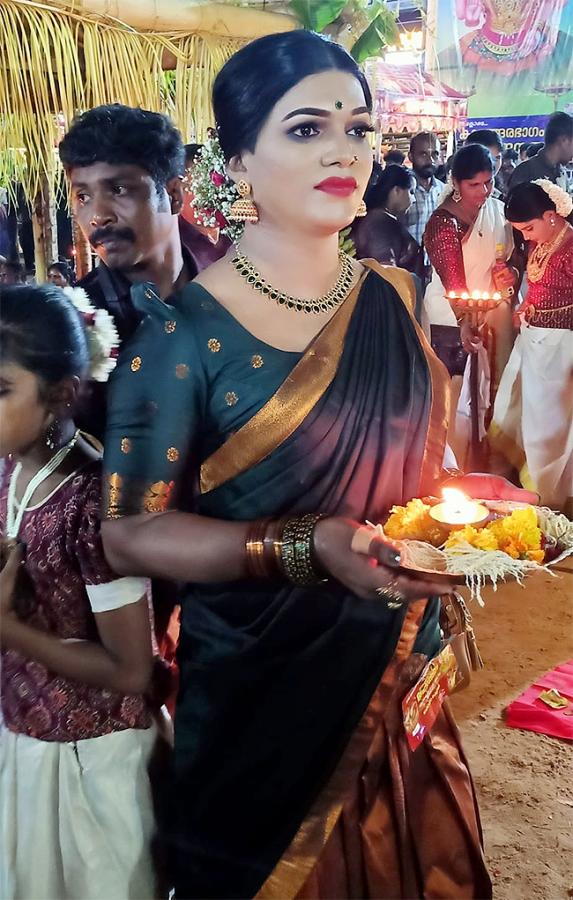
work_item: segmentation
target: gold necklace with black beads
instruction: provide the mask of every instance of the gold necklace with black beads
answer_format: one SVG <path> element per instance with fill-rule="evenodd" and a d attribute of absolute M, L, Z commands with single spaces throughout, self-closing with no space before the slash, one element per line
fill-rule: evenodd
<path fill-rule="evenodd" d="M 297 298 L 275 288 L 263 278 L 254 265 L 244 254 L 238 250 L 231 262 L 236 271 L 252 288 L 280 305 L 298 312 L 317 314 L 328 312 L 336 308 L 348 295 L 354 279 L 354 271 L 351 258 L 343 251 L 339 251 L 339 272 L 334 286 L 323 296 L 309 299 Z"/>

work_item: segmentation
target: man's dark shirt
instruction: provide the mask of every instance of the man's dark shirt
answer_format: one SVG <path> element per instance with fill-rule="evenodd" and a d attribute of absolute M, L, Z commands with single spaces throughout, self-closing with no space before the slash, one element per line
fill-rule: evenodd
<path fill-rule="evenodd" d="M 540 150 L 538 154 L 518 165 L 513 172 L 508 187 L 512 188 L 519 184 L 544 178 L 549 180 L 554 183 L 558 183 L 558 179 L 564 179 L 565 175 L 565 170 L 560 164 L 552 165 L 546 158 L 544 150 Z"/>

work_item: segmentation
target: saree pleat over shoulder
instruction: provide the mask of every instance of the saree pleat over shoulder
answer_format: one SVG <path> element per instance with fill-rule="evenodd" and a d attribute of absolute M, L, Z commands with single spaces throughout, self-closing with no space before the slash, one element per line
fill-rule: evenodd
<path fill-rule="evenodd" d="M 413 832 L 406 848 L 413 799 L 402 790 L 401 813 L 383 802 L 392 792 L 382 776 L 390 760 L 404 772 L 414 764 L 402 747 L 399 758 L 383 749 L 400 745 L 397 701 L 425 660 L 440 649 L 437 598 L 392 611 L 378 599 L 363 600 L 333 581 L 314 589 L 261 581 L 226 582 L 223 558 L 220 584 L 188 584 L 183 591 L 179 661 L 182 680 L 177 709 L 172 814 L 166 828 L 178 897 L 306 897 L 489 896 L 473 795 L 466 766 L 445 712 L 441 732 L 451 751 L 451 772 L 442 784 L 440 816 L 452 825 L 436 856 L 420 857 Z M 229 521 L 314 511 L 376 522 L 394 504 L 429 491 L 442 464 L 447 420 L 447 373 L 428 347 L 411 314 L 414 290 L 409 274 L 371 263 L 359 284 L 303 354 L 284 354 L 256 340 L 201 287 L 191 284 L 171 306 L 137 288 L 133 297 L 148 313 L 114 372 L 106 449 L 107 517 L 178 508 Z M 437 809 L 435 779 L 430 773 L 442 751 L 439 737 L 419 750 L 416 766 L 429 782 L 423 796 Z M 423 815 L 413 831 L 430 835 L 433 824 Z M 384 809 L 392 822 L 390 833 L 379 814 Z M 251 370 L 236 368 L 242 358 L 251 360 Z M 402 815 L 401 839 L 391 838 Z M 367 792 L 359 799 L 355 789 L 360 781 Z"/>

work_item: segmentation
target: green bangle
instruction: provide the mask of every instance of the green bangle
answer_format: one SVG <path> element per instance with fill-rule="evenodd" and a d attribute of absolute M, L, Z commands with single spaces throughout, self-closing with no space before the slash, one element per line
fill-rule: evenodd
<path fill-rule="evenodd" d="M 325 581 L 324 577 L 319 573 L 314 562 L 312 541 L 315 525 L 324 516 L 320 514 L 306 514 L 301 517 L 295 517 L 287 520 L 282 534 L 281 557 L 282 563 L 286 577 L 295 584 L 301 586 L 315 585 Z"/>

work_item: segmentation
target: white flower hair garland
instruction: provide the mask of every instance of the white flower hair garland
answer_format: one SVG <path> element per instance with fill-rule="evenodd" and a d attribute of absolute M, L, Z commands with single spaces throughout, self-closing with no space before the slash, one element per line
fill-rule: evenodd
<path fill-rule="evenodd" d="M 184 182 L 193 196 L 192 203 L 197 212 L 197 221 L 206 227 L 219 227 L 223 233 L 236 243 L 242 235 L 245 224 L 232 222 L 228 218 L 232 204 L 240 197 L 234 182 L 227 176 L 226 163 L 217 137 L 210 137 L 205 142 L 198 154 L 191 170 L 185 177 Z"/>
<path fill-rule="evenodd" d="M 555 205 L 557 214 L 566 219 L 573 210 L 573 200 L 567 192 L 557 185 L 545 178 L 541 178 L 533 181 L 532 183 L 538 185 L 548 195 L 550 199 Z"/>
<path fill-rule="evenodd" d="M 68 287 L 63 290 L 74 306 L 83 317 L 87 335 L 90 364 L 89 378 L 98 382 L 106 382 L 115 367 L 117 360 L 117 353 L 120 343 L 119 336 L 113 318 L 106 310 L 97 308 L 92 305 L 86 292 L 81 287 Z"/>

